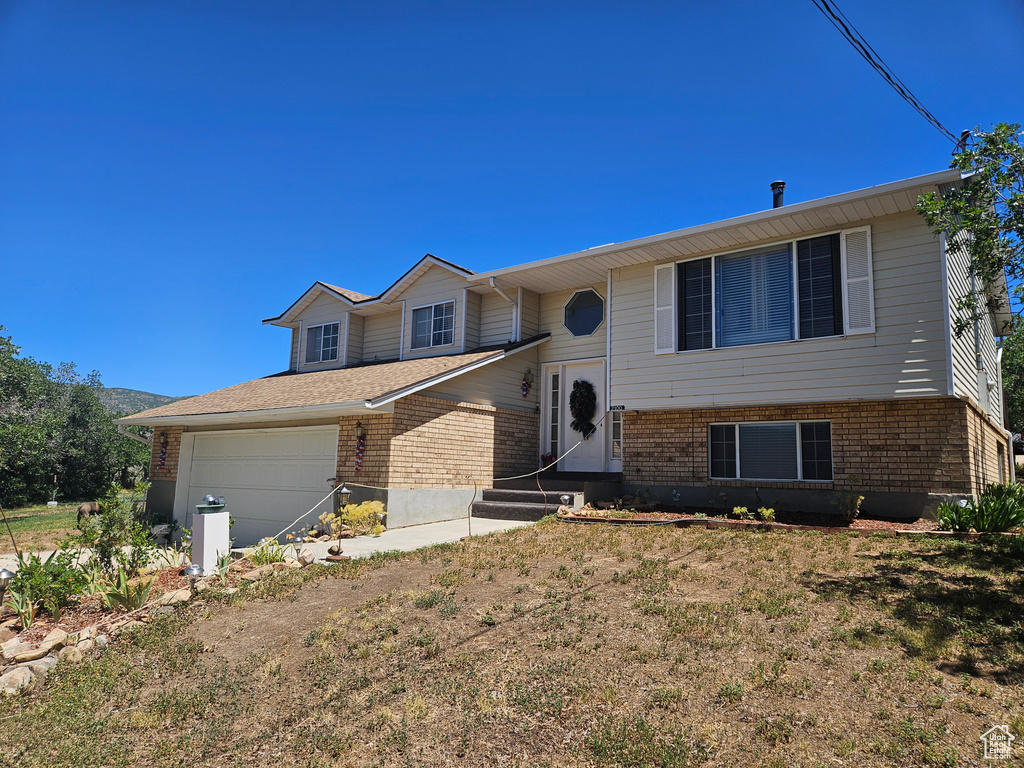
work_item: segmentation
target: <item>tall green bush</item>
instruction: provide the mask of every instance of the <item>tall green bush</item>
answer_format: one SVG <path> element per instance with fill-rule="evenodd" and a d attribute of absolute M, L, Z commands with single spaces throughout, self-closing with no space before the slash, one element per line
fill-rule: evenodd
<path fill-rule="evenodd" d="M 1005 532 L 1024 525 L 1024 486 L 1016 484 L 993 484 L 976 500 L 972 499 L 954 503 L 945 502 L 939 505 L 936 516 L 941 529 L 956 531 Z"/>
<path fill-rule="evenodd" d="M 116 484 L 111 485 L 101 502 L 103 513 L 82 521 L 82 533 L 70 538 L 74 544 L 92 551 L 92 557 L 107 574 L 114 574 L 120 566 L 130 577 L 135 575 L 153 560 L 157 551 L 150 531 L 150 521 L 145 511 L 144 498 L 149 485 L 141 482 L 132 492 L 125 492 Z"/>

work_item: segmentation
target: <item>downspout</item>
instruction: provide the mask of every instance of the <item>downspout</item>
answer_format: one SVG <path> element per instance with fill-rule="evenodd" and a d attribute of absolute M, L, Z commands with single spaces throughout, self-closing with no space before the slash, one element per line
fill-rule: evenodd
<path fill-rule="evenodd" d="M 519 307 L 515 301 L 496 285 L 494 276 L 489 279 L 489 285 L 512 306 L 512 332 L 513 338 L 509 341 L 519 342 L 518 313 Z"/>
<path fill-rule="evenodd" d="M 1008 416 L 1006 406 L 1006 400 L 1004 395 L 1002 373 L 1002 361 L 1004 348 L 1001 344 L 997 352 L 996 362 L 997 366 L 997 381 L 1000 406 L 1003 418 L 1003 432 L 1007 439 L 1008 477 L 1011 484 L 1016 483 L 1015 468 L 1016 463 L 1013 451 L 1014 442 L 1013 437 L 1013 433 L 1005 426 L 1008 421 Z"/>

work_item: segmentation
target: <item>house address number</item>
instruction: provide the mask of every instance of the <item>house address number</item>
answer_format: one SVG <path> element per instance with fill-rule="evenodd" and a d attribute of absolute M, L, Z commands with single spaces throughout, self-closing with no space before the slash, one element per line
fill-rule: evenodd
<path fill-rule="evenodd" d="M 623 405 L 613 405 L 609 406 L 609 411 L 623 411 L 625 410 L 625 406 Z"/>

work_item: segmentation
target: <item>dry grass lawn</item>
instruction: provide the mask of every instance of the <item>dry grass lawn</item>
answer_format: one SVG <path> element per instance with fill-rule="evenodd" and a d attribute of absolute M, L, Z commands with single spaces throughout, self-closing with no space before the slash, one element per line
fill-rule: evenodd
<path fill-rule="evenodd" d="M 46 690 L 0 704 L 0 764 L 23 766 L 151 765 L 226 766 L 921 766 L 984 765 L 979 736 L 994 724 L 1008 724 L 1024 744 L 1024 583 L 1021 539 L 969 542 L 718 530 L 617 527 L 546 522 L 530 529 L 262 581 L 240 596 L 212 598 L 124 638 L 101 656 L 80 666 L 57 668 Z"/>

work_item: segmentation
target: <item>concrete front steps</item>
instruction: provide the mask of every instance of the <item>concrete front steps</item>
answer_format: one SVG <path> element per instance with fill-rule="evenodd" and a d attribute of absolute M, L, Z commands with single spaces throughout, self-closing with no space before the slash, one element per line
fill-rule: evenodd
<path fill-rule="evenodd" d="M 554 514 L 562 503 L 560 498 L 564 493 L 572 497 L 569 506 L 578 508 L 588 501 L 613 496 L 621 486 L 621 475 L 610 473 L 566 473 L 546 471 L 540 474 L 540 490 L 536 477 L 513 480 L 496 480 L 494 488 L 482 490 L 482 500 L 473 504 L 472 513 L 474 517 L 500 519 L 536 521 L 549 514 Z"/>

